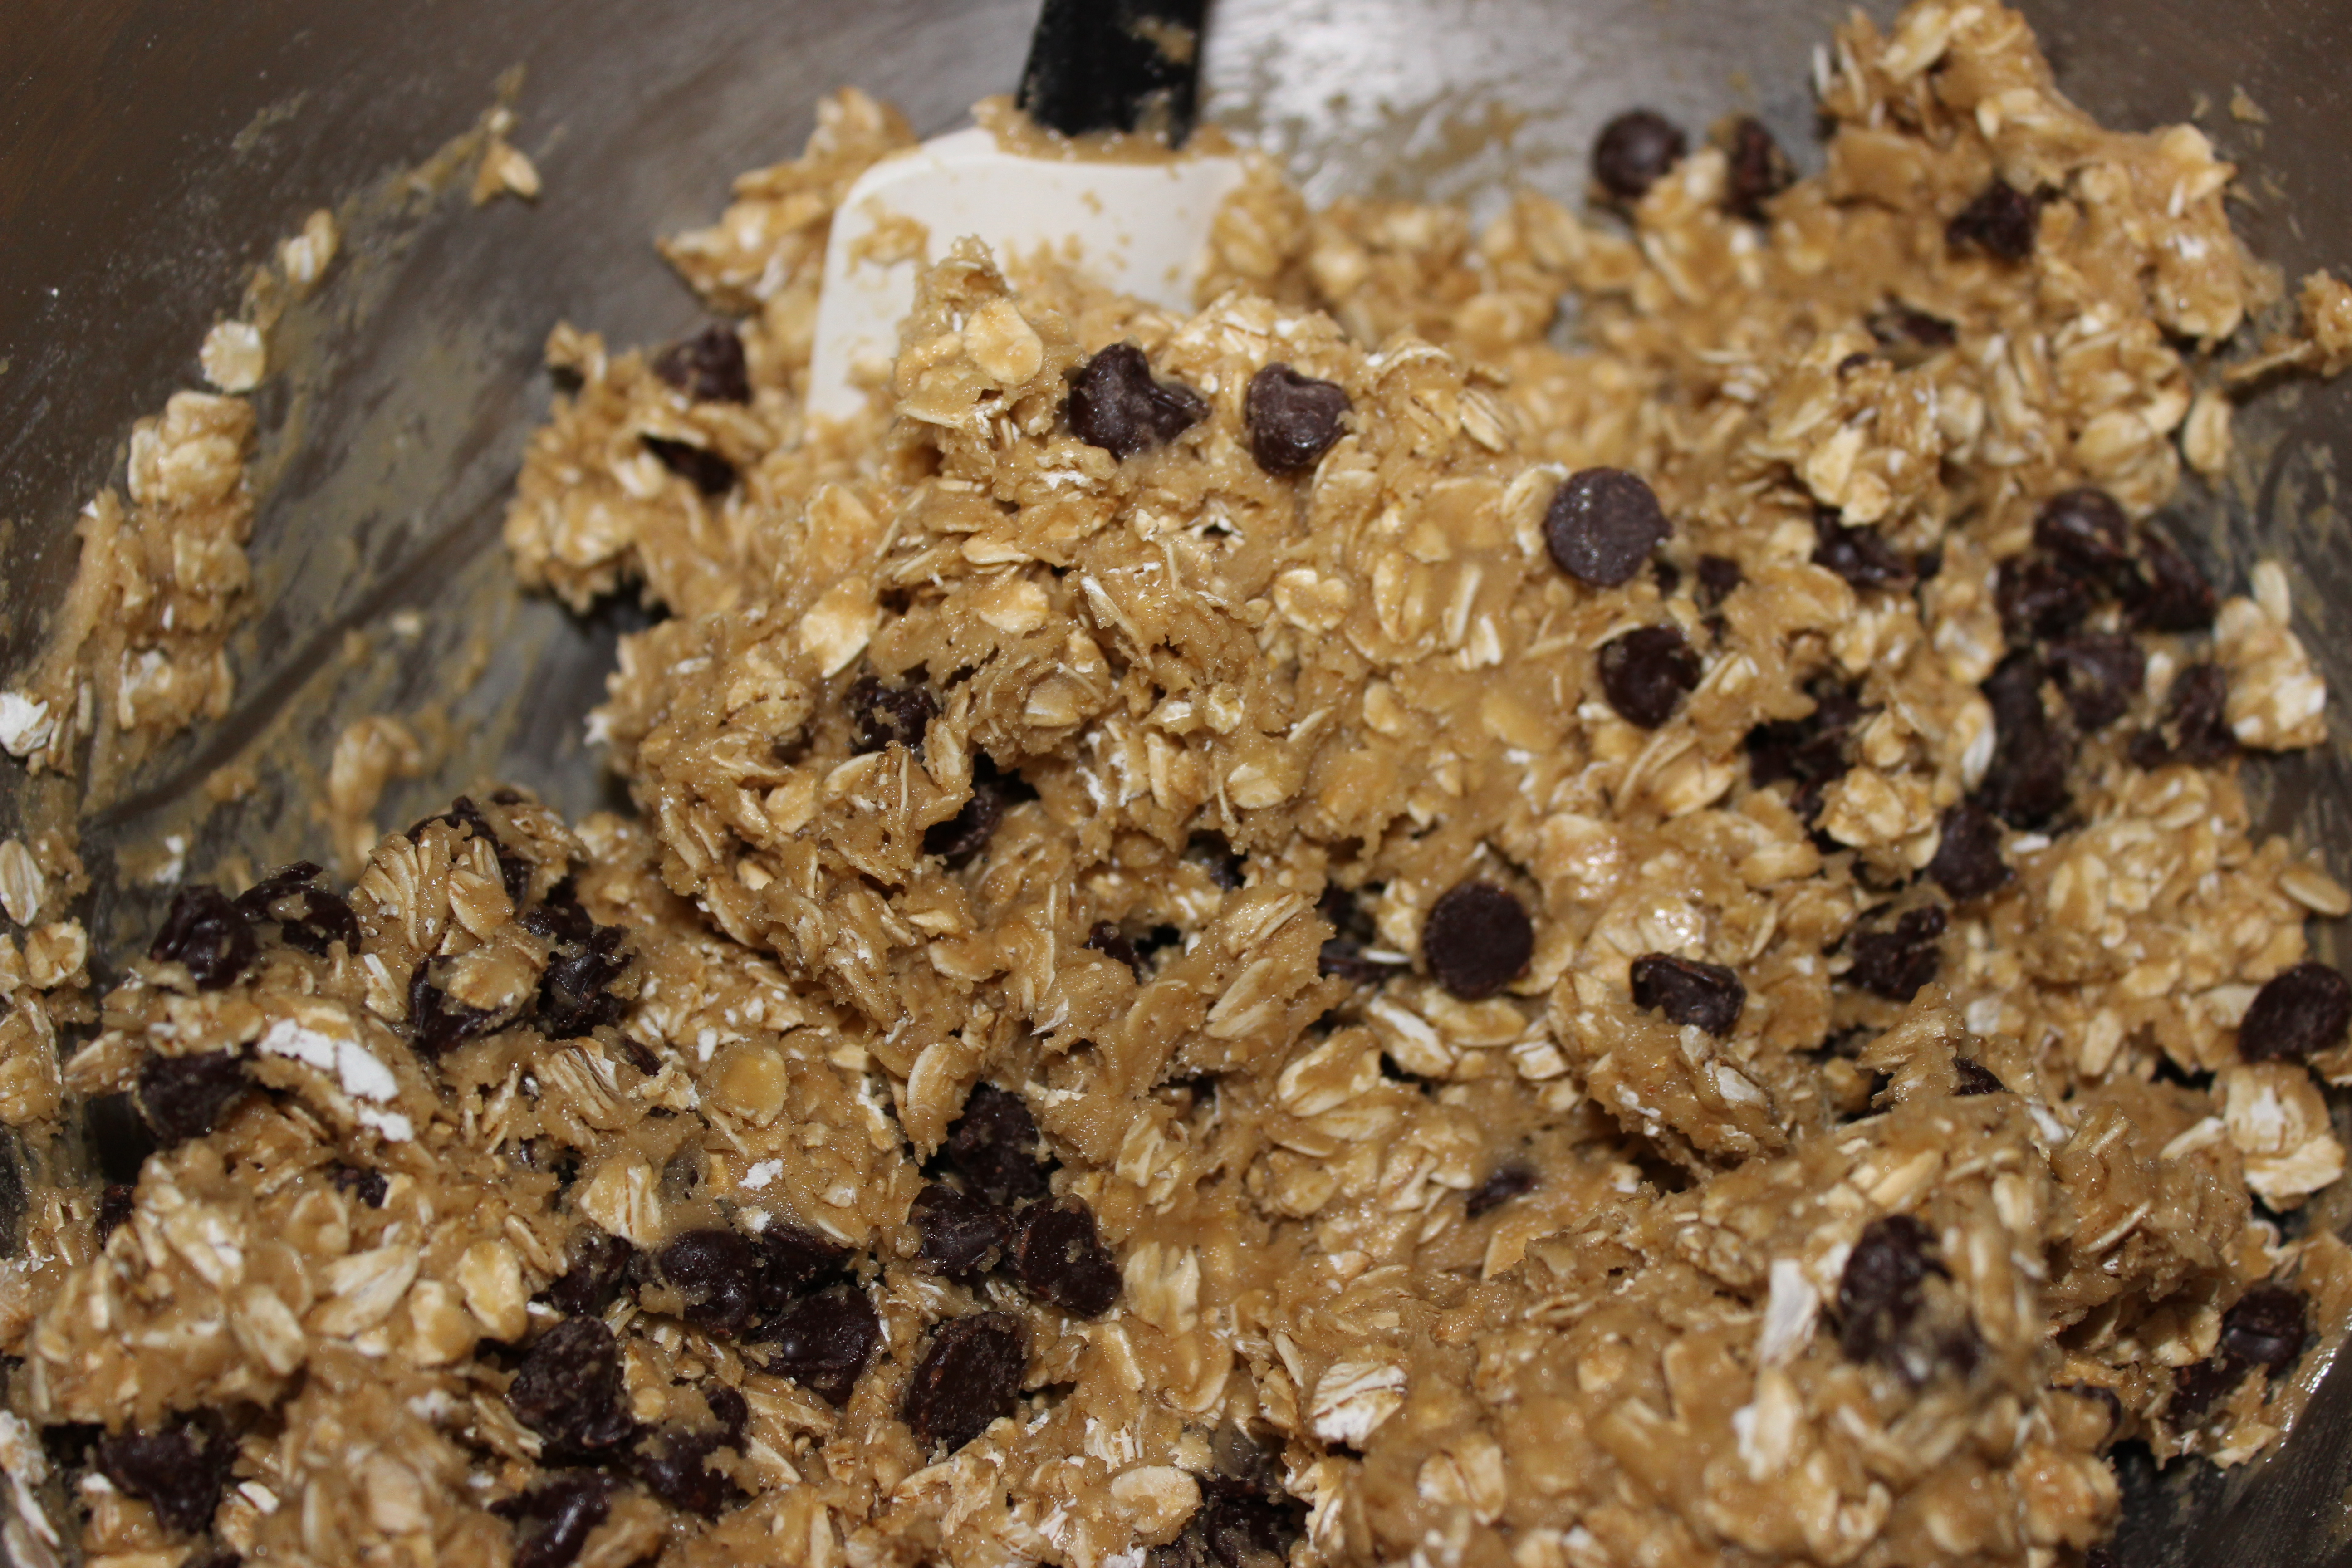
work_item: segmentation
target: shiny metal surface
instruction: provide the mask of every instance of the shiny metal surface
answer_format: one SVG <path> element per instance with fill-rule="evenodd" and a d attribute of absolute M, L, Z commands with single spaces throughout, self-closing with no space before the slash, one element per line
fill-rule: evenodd
<path fill-rule="evenodd" d="M 532 784 L 572 810 L 606 798 L 578 721 L 598 694 L 621 612 L 584 624 L 503 590 L 496 525 L 519 449 L 546 399 L 538 345 L 565 316 L 628 342 L 677 333 L 696 313 L 646 241 L 716 211 L 730 174 L 792 153 L 824 89 L 851 81 L 902 105 L 922 132 L 947 130 L 974 98 L 1015 85 L 1035 0 L 13 0 L 0 32 L 0 680 L 26 664 L 73 562 L 73 510 L 118 469 L 129 424 L 195 379 L 194 349 L 209 321 L 235 308 L 247 269 L 310 210 L 373 190 L 362 256 L 312 323 L 304 392 L 273 384 L 260 397 L 273 479 L 254 546 L 270 606 L 233 645 L 240 698 L 230 720 L 173 748 L 91 826 L 92 930 L 103 944 L 149 929 L 157 897 L 115 874 L 115 852 L 194 820 L 189 794 L 209 771 L 267 736 L 320 757 L 339 711 L 416 710 L 477 636 L 503 649 L 450 719 L 457 742 L 442 767 L 387 800 L 384 819 L 494 773 Z M 1809 60 L 1844 0 L 1218 0 L 1205 64 L 1208 115 L 1278 148 L 1318 199 L 1350 191 L 1468 196 L 1507 176 L 1576 198 L 1591 132 L 1616 109 L 1646 102 L 1696 127 L 1735 109 L 1761 113 L 1793 148 L 1810 145 Z M 2028 0 L 2069 91 L 2112 122 L 2143 127 L 2190 115 L 2252 171 L 2244 229 L 2289 275 L 2352 258 L 2352 141 L 2342 133 L 2339 61 L 2352 55 L 2352 5 L 2315 0 Z M 2352 1563 L 2337 1524 L 2352 1474 L 2352 1374 L 2334 1376 L 2283 1459 L 2225 1478 L 2181 1466 L 2158 1483 L 2129 1463 L 2126 1565 Z M 2352 691 L 2352 548 L 2329 500 L 2352 451 L 2352 388 L 2292 387 L 2240 425 L 2266 458 L 2237 490 L 2184 500 L 2233 584 L 2258 549 L 2296 564 L 2307 634 L 2339 693 Z M 537 206 L 394 200 L 388 180 L 468 127 L 515 64 L 526 65 L 516 137 L 548 181 Z M 2341 751 L 2262 768 L 2272 819 L 2352 871 L 2352 796 Z M 189 856 L 199 873 L 238 837 L 323 850 L 287 787 L 206 820 Z M 0 767 L 0 834 L 26 804 L 21 774 Z M 2224 106 L 2241 85 L 2269 114 L 2266 126 L 2232 120 Z M 384 631 L 397 609 L 419 611 L 425 631 L 404 647 Z M 1507 142 L 1484 136 L 1497 103 L 1525 116 Z"/>

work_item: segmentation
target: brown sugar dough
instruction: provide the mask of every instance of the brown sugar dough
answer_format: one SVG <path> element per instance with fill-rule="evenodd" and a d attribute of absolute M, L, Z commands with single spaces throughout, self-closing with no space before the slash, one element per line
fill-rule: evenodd
<path fill-rule="evenodd" d="M 340 917 L 299 883 L 135 964 L 62 1087 L 178 1134 L 118 1189 L 47 1194 L 30 1256 L 0 1287 L 18 1451 L 38 1426 L 109 1427 L 79 1482 L 88 1553 L 176 1552 L 193 1516 L 247 1560 L 1139 1566 L 1435 1561 L 1495 1564 L 2075 1563 L 2114 1523 L 2113 1439 L 2237 1462 L 2276 1440 L 2309 1390 L 2299 1326 L 2339 1331 L 2352 1276 L 2332 1237 L 2286 1243 L 2270 1220 L 2342 1173 L 2310 1067 L 2239 1040 L 2259 988 L 2304 959 L 2305 915 L 2345 913 L 2344 889 L 2251 824 L 2231 750 L 2315 744 L 2325 698 L 2273 567 L 2197 631 L 2137 577 L 2039 576 L 2045 502 L 2091 486 L 2141 520 L 2177 485 L 2207 348 L 2278 293 L 2228 229 L 2222 165 L 2195 130 L 2111 134 L 2065 103 L 2012 12 L 1932 4 L 1843 29 L 1823 90 L 1829 166 L 1748 216 L 1719 149 L 1683 156 L 1631 208 L 1631 237 L 1524 193 L 1484 232 L 1448 207 L 1349 201 L 1318 213 L 1265 169 L 1221 216 L 1202 310 L 1181 319 L 961 245 L 933 257 L 887 393 L 845 427 L 803 423 L 814 290 L 832 205 L 907 127 L 855 92 L 832 100 L 803 159 L 745 178 L 721 223 L 665 248 L 733 331 L 653 358 L 562 327 L 549 357 L 580 380 L 533 443 L 507 528 L 520 574 L 579 605 L 635 582 L 669 616 L 627 640 L 595 725 L 641 814 L 566 825 L 520 794 L 482 795 L 378 844 Z M 1639 476 L 1671 531 L 1611 534 L 1607 586 L 1562 571 L 1550 527 L 1565 481 L 1595 468 Z M 2038 663 L 2068 636 L 2133 639 L 2142 677 L 2094 731 Z M 1947 231 L 2000 180 L 2032 223 L 2024 260 Z M 1147 416 L 1120 430 L 1066 412 L 1072 378 L 1092 364 Z M 1252 405 L 1271 373 L 1296 428 Z"/>

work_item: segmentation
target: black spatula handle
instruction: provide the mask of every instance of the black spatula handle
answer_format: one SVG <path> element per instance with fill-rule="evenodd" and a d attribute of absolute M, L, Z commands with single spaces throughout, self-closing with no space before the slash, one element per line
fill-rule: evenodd
<path fill-rule="evenodd" d="M 1038 123 L 1070 136 L 1102 131 L 1129 132 L 1147 126 L 1163 130 L 1171 146 L 1181 145 L 1189 135 L 1196 117 L 1200 40 L 1208 0 L 1044 0 L 1019 95 L 1020 105 Z"/>

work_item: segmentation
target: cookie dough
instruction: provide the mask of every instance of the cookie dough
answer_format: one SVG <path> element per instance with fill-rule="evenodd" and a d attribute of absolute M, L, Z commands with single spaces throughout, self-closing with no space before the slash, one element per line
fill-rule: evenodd
<path fill-rule="evenodd" d="M 1824 57 L 1827 169 L 1801 182 L 1753 121 L 1699 143 L 1651 115 L 1612 124 L 1595 160 L 1601 218 L 1522 193 L 1483 231 L 1453 208 L 1378 201 L 1313 210 L 1267 166 L 1221 216 L 1201 312 L 1180 318 L 1100 293 L 1075 268 L 937 237 L 892 382 L 846 426 L 802 419 L 816 280 L 833 204 L 908 128 L 854 91 L 831 100 L 802 159 L 745 178 L 722 220 L 665 248 L 723 323 L 650 356 L 559 328 L 549 358 L 574 384 L 532 444 L 506 531 L 521 578 L 578 605 L 634 589 L 666 614 L 626 642 L 595 727 L 638 810 L 568 826 L 522 794 L 486 791 L 376 846 L 353 888 L 294 866 L 242 892 L 190 888 L 65 1072 L 109 1185 L 40 1197 L 29 1258 L 0 1284 L 10 1472 L 75 1489 L 47 1524 L 96 1561 L 348 1563 L 1138 1568 L 2081 1563 L 2115 1522 L 2114 1440 L 2235 1463 L 2278 1438 L 2352 1301 L 2352 1260 L 2325 1229 L 2290 1240 L 2279 1221 L 2344 1171 L 2315 1073 L 2351 1075 L 2352 984 L 2306 957 L 2305 921 L 2352 902 L 2316 863 L 2251 829 L 2242 755 L 2322 742 L 2326 697 L 2273 566 L 2221 593 L 2164 515 L 2184 462 L 2227 456 L 2224 345 L 2283 291 L 2230 232 L 2225 165 L 2195 129 L 2111 133 L 2066 103 L 2017 15 L 1927 0 L 1885 31 L 1857 18 Z M 2315 279 L 2311 346 L 2265 351 L 2321 365 L 2339 291 Z"/>

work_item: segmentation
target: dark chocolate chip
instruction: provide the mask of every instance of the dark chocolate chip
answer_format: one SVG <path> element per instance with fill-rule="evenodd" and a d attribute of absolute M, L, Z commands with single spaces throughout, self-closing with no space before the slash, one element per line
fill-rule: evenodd
<path fill-rule="evenodd" d="M 737 468 L 728 458 L 709 447 L 673 438 L 644 434 L 640 440 L 666 469 L 687 480 L 706 498 L 723 497 L 737 486 L 740 477 Z"/>
<path fill-rule="evenodd" d="M 2240 1025 L 2238 1042 L 2241 1058 L 2250 1062 L 2284 1058 L 2302 1059 L 2341 1044 L 2352 1021 L 2352 984 L 2338 970 L 2323 963 L 2306 961 L 2274 975 L 2259 989 Z"/>
<path fill-rule="evenodd" d="M 1755 222 L 1769 221 L 1763 204 L 1795 183 L 1795 169 L 1769 130 L 1753 117 L 1740 117 L 1730 128 L 1726 150 L 1728 163 L 1725 205 L 1733 216 Z"/>
<path fill-rule="evenodd" d="M 195 1535 L 209 1527 L 237 1457 L 237 1446 L 225 1421 L 207 1410 L 181 1419 L 152 1435 L 128 1431 L 105 1436 L 95 1444 L 95 1466 L 120 1491 L 151 1504 L 159 1523 L 175 1535 Z"/>
<path fill-rule="evenodd" d="M 500 870 L 502 882 L 510 902 L 520 909 L 524 900 L 533 868 L 530 859 L 509 849 L 474 800 L 462 795 L 454 800 L 451 809 L 440 820 L 466 829 L 470 837 L 490 846 Z"/>
<path fill-rule="evenodd" d="M 938 855 L 951 867 L 962 867 L 980 853 L 986 846 L 1002 819 L 1005 799 L 992 782 L 981 776 L 981 769 L 975 765 L 971 793 L 956 816 L 927 828 L 923 844 L 927 853 Z"/>
<path fill-rule="evenodd" d="M 2124 716 L 2144 684 L 2147 659 L 2145 652 L 2129 636 L 2118 633 L 2084 633 L 2053 643 L 2047 650 L 2049 667 L 2080 729 L 2094 733 Z"/>
<path fill-rule="evenodd" d="M 1225 890 L 1239 889 L 1245 882 L 1245 864 L 1244 858 L 1222 834 L 1212 831 L 1199 831 L 1189 837 L 1184 858 L 1202 867 L 1214 885 Z"/>
<path fill-rule="evenodd" d="M 1020 1320 L 1007 1313 L 987 1312 L 948 1320 L 935 1329 L 908 1384 L 901 1412 L 920 1447 L 957 1450 L 982 1434 L 995 1419 L 1012 1415 L 1017 1406 L 1027 1360 L 1027 1334 Z"/>
<path fill-rule="evenodd" d="M 548 1301 L 559 1311 L 570 1316 L 599 1316 L 620 1294 L 635 1255 L 635 1247 L 625 1238 L 589 1226 L 582 1230 L 572 1243 L 567 1270 L 551 1283 L 546 1291 Z"/>
<path fill-rule="evenodd" d="M 1800 786 L 1791 803 L 1808 821 L 1818 812 L 1822 789 L 1849 770 L 1846 749 L 1851 732 L 1868 712 L 1860 700 L 1859 687 L 1818 678 L 1807 689 L 1815 704 L 1813 711 L 1801 719 L 1772 721 L 1753 728 L 1743 742 L 1749 756 L 1751 782 L 1759 788 L 1782 780 L 1793 781 Z"/>
<path fill-rule="evenodd" d="M 814 1230 L 790 1222 L 772 1219 L 760 1234 L 756 1248 L 759 1263 L 756 1301 L 763 1316 L 782 1310 L 794 1297 L 845 1269 L 853 1258 L 849 1249 Z"/>
<path fill-rule="evenodd" d="M 673 1509 L 714 1519 L 725 1507 L 740 1500 L 744 1495 L 724 1471 L 711 1468 L 707 1461 L 726 1443 L 725 1434 L 714 1430 L 686 1431 L 671 1428 L 654 1435 L 630 1457 L 629 1469 L 650 1492 Z"/>
<path fill-rule="evenodd" d="M 571 1568 L 595 1529 L 608 1519 L 614 1482 L 596 1471 L 583 1469 L 561 1472 L 529 1492 L 493 1506 L 493 1511 L 519 1525 L 513 1568 Z M 534 1531 L 522 1529 L 527 1522 L 538 1526 Z"/>
<path fill-rule="evenodd" d="M 2165 710 L 2158 725 L 2134 738 L 2127 751 L 2133 763 L 2149 769 L 2173 763 L 2210 766 L 2236 753 L 2237 742 L 2226 719 L 2227 677 L 2219 666 L 2201 662 L 2179 672 L 2167 695 Z"/>
<path fill-rule="evenodd" d="M 1874 339 L 1897 366 L 1907 368 L 1917 364 L 1957 342 L 1957 331 L 1951 322 L 1893 300 L 1869 315 L 1864 323 Z"/>
<path fill-rule="evenodd" d="M 940 1183 L 926 1184 L 915 1200 L 908 1215 L 919 1237 L 919 1263 L 929 1271 L 957 1277 L 977 1274 L 994 1267 L 1013 1235 L 1013 1220 L 1003 1210 L 978 1196 L 959 1192 Z"/>
<path fill-rule="evenodd" d="M 2310 1335 L 2306 1298 L 2290 1287 L 2266 1281 L 2253 1286 L 2224 1313 L 2218 1348 L 2219 1353 L 2273 1373 L 2284 1370 L 2299 1357 Z"/>
<path fill-rule="evenodd" d="M 2033 532 L 2034 543 L 2079 576 L 2105 584 L 2121 584 L 2131 562 L 2130 521 L 2121 506 L 2105 491 L 2088 487 L 2061 492 L 2044 504 L 2036 519 Z"/>
<path fill-rule="evenodd" d="M 1147 966 L 1132 942 L 1115 922 L 1105 921 L 1096 922 L 1089 933 L 1086 946 L 1127 967 L 1139 982 L 1147 975 Z"/>
<path fill-rule="evenodd" d="M 1955 250 L 1976 250 L 2000 260 L 2013 264 L 2024 261 L 2033 254 L 2037 238 L 2041 203 L 2034 195 L 2018 191 L 1998 177 L 1951 220 L 1947 228 L 1948 244 Z"/>
<path fill-rule="evenodd" d="M 1735 972 L 1727 966 L 1654 952 L 1633 960 L 1628 971 L 1633 1000 L 1638 1008 L 1661 1011 L 1669 1022 L 1678 1026 L 1695 1026 L 1719 1037 L 1730 1035 L 1744 1009 L 1746 988 Z"/>
<path fill-rule="evenodd" d="M 503 1023 L 499 1014 L 451 1000 L 444 990 L 431 981 L 432 959 L 421 962 L 413 973 L 409 990 L 411 1046 L 419 1056 L 431 1062 L 465 1042 L 495 1030 Z"/>
<path fill-rule="evenodd" d="M 329 1179 L 336 1188 L 356 1198 L 371 1209 L 381 1209 L 388 1195 L 389 1182 L 381 1171 L 339 1163 L 328 1167 Z"/>
<path fill-rule="evenodd" d="M 1664 624 L 1639 627 L 1610 640 L 1599 648 L 1596 663 L 1602 691 L 1612 708 L 1627 721 L 1644 729 L 1658 729 L 1673 716 L 1684 697 L 1698 684 L 1703 673 L 1703 663 L 1678 626 Z"/>
<path fill-rule="evenodd" d="M 1318 975 L 1341 978 L 1358 984 L 1378 984 L 1404 966 L 1391 959 L 1376 959 L 1367 956 L 1368 950 L 1377 948 L 1379 937 L 1373 921 L 1354 895 L 1336 883 L 1327 883 L 1318 901 L 1318 911 L 1333 928 L 1335 935 L 1322 944 L 1318 956 Z"/>
<path fill-rule="evenodd" d="M 135 1186 L 127 1184 L 110 1183 L 103 1186 L 96 1215 L 96 1235 L 101 1250 L 115 1229 L 131 1220 L 135 1211 Z"/>
<path fill-rule="evenodd" d="M 1073 378 L 1066 412 L 1072 432 L 1085 443 L 1108 450 L 1123 461 L 1153 445 L 1172 440 L 1207 416 L 1209 404 L 1195 391 L 1178 383 L 1156 381 L 1143 350 L 1131 342 L 1108 346 L 1093 356 Z"/>
<path fill-rule="evenodd" d="M 1957 1081 L 1956 1096 L 1969 1097 L 2005 1092 L 2005 1087 L 1995 1074 L 1977 1061 L 1967 1058 L 1957 1058 L 1954 1065 Z"/>
<path fill-rule="evenodd" d="M 1633 578 L 1659 544 L 1671 536 L 1672 529 L 1651 486 L 1637 475 L 1615 468 L 1589 468 L 1571 475 L 1559 488 L 1548 508 L 1544 531 L 1549 552 L 1559 569 L 1593 587 L 1620 587 Z"/>
<path fill-rule="evenodd" d="M 2162 531 L 2145 521 L 2138 530 L 2139 557 L 2136 570 L 2126 578 L 2122 592 L 2134 626 L 2142 629 L 2168 633 L 2191 633 L 2207 629 L 2213 624 L 2216 611 L 2216 593 L 2203 573 Z"/>
<path fill-rule="evenodd" d="M 1853 962 L 1845 978 L 1866 991 L 1892 1001 L 1907 1002 L 1934 979 L 1940 966 L 1940 941 L 1949 922 L 1940 905 L 1924 905 L 1904 912 L 1890 928 L 1854 934 L 1847 944 Z"/>
<path fill-rule="evenodd" d="M 1652 574 L 1661 599 L 1671 599 L 1679 589 L 1682 580 L 1681 569 L 1671 561 L 1662 556 L 1654 557 L 1652 563 Z"/>
<path fill-rule="evenodd" d="M 560 1457 L 597 1459 L 627 1447 L 637 1430 L 627 1405 L 620 1348 L 610 1330 L 598 1318 L 574 1315 L 556 1324 L 530 1347 L 507 1392 L 507 1403 L 518 1420 L 541 1437 L 551 1452 Z"/>
<path fill-rule="evenodd" d="M 1099 1238 L 1092 1210 L 1079 1199 L 1065 1197 L 1031 1205 L 1019 1215 L 1013 1248 L 1013 1269 L 1024 1288 L 1034 1296 L 1081 1318 L 1097 1318 L 1117 1301 L 1122 1279 L 1116 1258 Z"/>
<path fill-rule="evenodd" d="M 683 1315 L 688 1323 L 719 1337 L 732 1337 L 749 1326 L 758 1307 L 761 1261 L 751 1240 L 729 1226 L 708 1226 L 687 1231 L 667 1243 L 656 1257 L 661 1276 L 687 1300 Z"/>
<path fill-rule="evenodd" d="M 2250 1369 L 2246 1363 L 2226 1354 L 2220 1354 L 2175 1371 L 2172 1395 L 2166 1407 L 2166 1417 L 2177 1425 L 2203 1412 L 2216 1398 L 2235 1389 Z"/>
<path fill-rule="evenodd" d="M 2042 667 L 2031 654 L 2012 654 L 1984 681 L 1982 689 L 1995 717 L 1995 749 L 1979 795 L 1987 807 L 2012 827 L 2028 831 L 2046 826 L 2066 809 L 2071 798 L 2066 780 L 2074 760 L 2074 741 L 2049 716 L 2042 700 Z"/>
<path fill-rule="evenodd" d="M 139 1070 L 136 1091 L 140 1107 L 163 1148 L 211 1133 L 226 1110 L 254 1088 L 242 1061 L 233 1050 L 176 1058 L 147 1057 Z"/>
<path fill-rule="evenodd" d="M 1475 1219 L 1515 1198 L 1533 1190 L 1538 1184 L 1538 1177 L 1532 1167 L 1519 1162 L 1507 1162 L 1498 1166 L 1469 1194 L 1465 1202 L 1466 1217 Z"/>
<path fill-rule="evenodd" d="M 1305 1533 L 1306 1504 L 1287 1496 L 1275 1477 L 1262 1482 L 1216 1474 L 1199 1478 L 1202 1501 L 1173 1542 L 1152 1548 L 1148 1559 L 1149 1568 L 1284 1568 L 1292 1545 Z"/>
<path fill-rule="evenodd" d="M 1534 951 L 1534 928 L 1525 907 L 1514 893 L 1496 884 L 1475 880 L 1459 883 L 1438 899 L 1427 915 L 1422 936 L 1423 956 L 1430 971 L 1451 994 L 1467 1002 L 1495 994 L 1524 971 Z"/>
<path fill-rule="evenodd" d="M 2016 557 L 2000 564 L 1994 595 L 2006 640 L 2013 646 L 2065 636 L 2080 627 L 2094 605 L 2094 594 L 2083 578 L 2054 561 L 2038 557 Z"/>
<path fill-rule="evenodd" d="M 1688 144 L 1683 132 L 1661 115 L 1647 110 L 1632 110 L 1615 116 L 1602 127 L 1592 152 L 1592 172 L 1597 182 L 1611 197 L 1626 204 L 1637 202 L 1684 157 Z"/>
<path fill-rule="evenodd" d="M 1811 557 L 1812 563 L 1832 571 L 1853 587 L 1865 590 L 1885 588 L 1907 582 L 1912 575 L 1911 564 L 1874 529 L 1844 525 L 1835 521 L 1834 514 L 1824 511 L 1815 515 L 1817 543 Z"/>
<path fill-rule="evenodd" d="M 183 889 L 173 898 L 163 924 L 150 947 L 149 957 L 155 962 L 184 963 L 200 990 L 219 990 L 229 986 L 250 965 L 257 952 L 257 942 L 243 911 L 215 887 L 200 884 Z"/>
<path fill-rule="evenodd" d="M 774 1345 L 766 1370 L 791 1380 L 832 1405 L 846 1405 L 882 1338 L 882 1321 L 863 1291 L 845 1282 L 802 1298 L 761 1331 Z"/>
<path fill-rule="evenodd" d="M 1038 1131 L 1025 1102 L 1016 1095 L 987 1083 L 972 1089 L 956 1122 L 950 1127 L 943 1148 L 947 1156 L 963 1175 L 971 1190 L 1003 1206 L 1043 1195 L 1048 1191 L 1048 1167 L 1042 1163 Z"/>
<path fill-rule="evenodd" d="M 1865 1226 L 1846 1261 L 1837 1290 L 1840 1348 L 1851 1361 L 1895 1363 L 1924 1304 L 1924 1284 L 1928 1276 L 1944 1272 L 1928 1254 L 1935 1238 L 1928 1227 L 1916 1217 L 1898 1215 L 1874 1219 Z"/>
<path fill-rule="evenodd" d="M 142 1115 L 132 1094 L 127 1091 L 91 1098 L 85 1106 L 85 1132 L 88 1144 L 101 1178 L 108 1183 L 135 1185 L 145 1159 L 158 1150 L 154 1134 Z"/>
<path fill-rule="evenodd" d="M 879 752 L 895 743 L 922 755 L 928 725 L 938 714 L 938 703 L 927 687 L 918 684 L 901 688 L 890 688 L 870 674 L 854 682 L 844 698 L 851 718 L 853 751 L 860 754 Z"/>
<path fill-rule="evenodd" d="M 1694 595 L 1695 601 L 1701 612 L 1711 614 L 1719 608 L 1731 593 L 1742 584 L 1745 576 L 1737 560 L 1719 555 L 1703 554 L 1697 559 L 1696 571 L 1697 585 Z"/>
<path fill-rule="evenodd" d="M 1272 474 L 1292 475 L 1312 468 L 1343 433 L 1342 418 L 1352 407 L 1346 392 L 1335 383 L 1306 377 L 1286 363 L 1266 364 L 1253 376 L 1245 395 L 1245 416 L 1252 454 L 1260 468 Z"/>
<path fill-rule="evenodd" d="M 567 932 L 551 950 L 538 994 L 535 1020 L 541 1031 L 553 1040 L 586 1037 L 600 1027 L 619 1025 L 625 1012 L 624 1002 L 608 989 L 625 973 L 630 963 L 625 927 L 595 925 L 576 902 L 567 900 L 568 910 L 557 905 L 551 893 L 547 906 L 556 912 L 548 923 Z M 584 935 L 572 935 L 583 922 L 588 926 Z"/>
<path fill-rule="evenodd" d="M 2011 874 L 2001 854 L 2002 834 L 2000 823 L 1981 804 L 1965 799 L 1944 813 L 1937 849 L 1926 868 L 1927 876 L 1958 902 L 1983 897 L 2004 884 Z"/>
<path fill-rule="evenodd" d="M 744 345 L 734 327 L 717 322 L 693 337 L 669 346 L 655 358 L 651 366 L 657 378 L 698 402 L 751 403 L 751 395 Z"/>
<path fill-rule="evenodd" d="M 322 870 L 307 860 L 280 868 L 237 898 L 237 906 L 251 922 L 276 921 L 282 940 L 300 951 L 323 957 L 338 941 L 355 957 L 360 952 L 362 934 L 355 914 L 342 897 L 310 885 Z"/>

